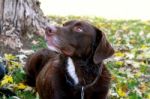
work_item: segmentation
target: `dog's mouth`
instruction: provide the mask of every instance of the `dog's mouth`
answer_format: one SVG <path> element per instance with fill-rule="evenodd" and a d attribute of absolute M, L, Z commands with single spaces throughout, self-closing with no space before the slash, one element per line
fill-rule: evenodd
<path fill-rule="evenodd" d="M 50 37 L 46 36 L 45 35 L 45 39 L 47 44 L 48 49 L 49 49 L 58 53 L 62 53 L 59 47 L 60 43 L 59 45 L 59 39 L 57 37 L 53 36 Z"/>
<path fill-rule="evenodd" d="M 65 42 L 64 40 L 59 40 L 61 39 L 56 36 L 57 35 L 47 36 L 46 34 L 45 38 L 47 45 L 48 49 L 49 49 L 58 53 L 67 55 L 68 56 L 72 56 L 74 52 L 75 49 L 73 47 L 66 43 Z"/>

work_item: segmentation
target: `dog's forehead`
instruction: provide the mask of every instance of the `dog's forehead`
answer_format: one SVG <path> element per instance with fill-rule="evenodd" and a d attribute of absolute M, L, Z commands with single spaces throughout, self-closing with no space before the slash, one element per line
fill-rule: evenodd
<path fill-rule="evenodd" d="M 65 26 L 69 25 L 74 24 L 78 21 L 76 20 L 70 20 L 72 21 L 68 21 L 63 24 Z"/>
<path fill-rule="evenodd" d="M 67 26 L 71 27 L 78 26 L 82 26 L 82 28 L 86 31 L 88 31 L 86 32 L 91 34 L 95 33 L 95 29 L 93 25 L 89 22 L 88 21 L 76 20 L 72 20 L 70 21 L 69 21 L 63 24 L 63 27 L 69 27 Z"/>

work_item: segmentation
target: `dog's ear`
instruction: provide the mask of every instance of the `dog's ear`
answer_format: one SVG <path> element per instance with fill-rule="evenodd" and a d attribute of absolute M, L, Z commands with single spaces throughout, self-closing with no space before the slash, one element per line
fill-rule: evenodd
<path fill-rule="evenodd" d="M 110 44 L 107 40 L 105 35 L 102 31 L 95 27 L 96 35 L 96 41 L 95 39 L 96 47 L 96 51 L 95 49 L 93 60 L 95 64 L 99 64 L 101 62 L 105 59 L 113 55 L 114 54 L 114 50 Z"/>

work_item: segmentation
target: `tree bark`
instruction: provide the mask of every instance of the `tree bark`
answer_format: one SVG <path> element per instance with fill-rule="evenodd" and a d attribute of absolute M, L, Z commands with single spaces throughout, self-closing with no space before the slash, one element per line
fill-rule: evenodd
<path fill-rule="evenodd" d="M 37 0 L 0 0 L 0 52 L 1 52 L 0 54 L 2 54 L 5 52 L 15 52 L 20 50 L 27 45 L 27 39 L 28 39 L 34 34 L 32 33 L 37 33 L 41 35 L 42 35 L 43 31 L 44 31 L 43 28 L 48 25 L 48 20 L 44 17 L 42 12 L 40 8 L 40 2 Z M 26 43 L 25 41 L 26 39 Z"/>

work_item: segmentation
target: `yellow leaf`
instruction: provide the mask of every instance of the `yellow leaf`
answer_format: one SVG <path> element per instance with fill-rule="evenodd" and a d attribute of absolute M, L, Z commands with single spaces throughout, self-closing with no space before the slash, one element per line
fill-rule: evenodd
<path fill-rule="evenodd" d="M 120 57 L 124 57 L 125 55 L 125 54 L 120 52 L 116 52 L 115 55 L 115 56 Z"/>
<path fill-rule="evenodd" d="M 148 99 L 150 99 L 150 94 L 148 94 Z"/>
<path fill-rule="evenodd" d="M 16 67 L 20 67 L 22 65 L 18 63 L 19 62 L 11 61 L 12 65 Z"/>
<path fill-rule="evenodd" d="M 145 45 L 143 45 L 142 44 L 141 49 L 145 50 L 143 49 L 148 49 L 149 47 Z"/>
<path fill-rule="evenodd" d="M 122 97 L 126 96 L 126 94 L 120 87 L 117 91 L 118 95 Z"/>
<path fill-rule="evenodd" d="M 15 69 L 15 66 L 10 66 L 8 67 L 9 71 L 13 71 L 11 70 Z"/>
<path fill-rule="evenodd" d="M 26 88 L 27 86 L 22 83 L 19 83 L 16 87 L 17 89 L 21 89 L 21 90 Z"/>
<path fill-rule="evenodd" d="M 124 62 L 120 61 L 118 61 L 117 60 L 116 65 L 121 66 L 123 66 Z"/>
<path fill-rule="evenodd" d="M 12 76 L 7 75 L 6 74 L 1 82 L 1 86 L 5 85 L 6 84 L 14 82 L 13 81 L 13 80 Z"/>
<path fill-rule="evenodd" d="M 13 60 L 17 58 L 11 54 L 4 54 L 5 59 L 8 60 Z"/>

